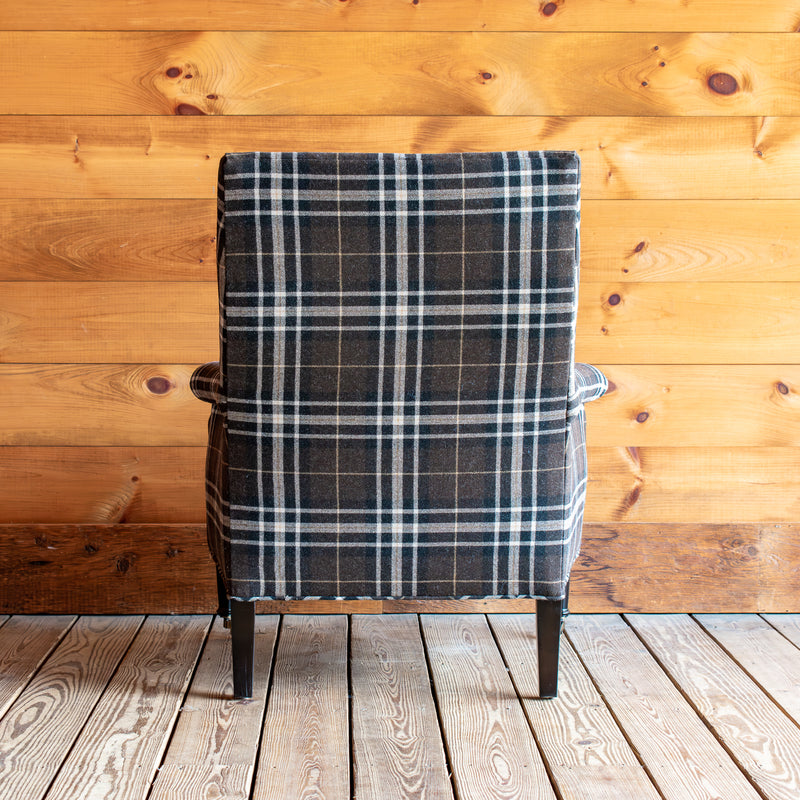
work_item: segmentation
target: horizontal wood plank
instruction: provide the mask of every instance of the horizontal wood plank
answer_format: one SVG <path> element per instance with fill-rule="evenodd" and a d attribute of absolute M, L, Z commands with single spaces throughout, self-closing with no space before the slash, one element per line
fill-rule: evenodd
<path fill-rule="evenodd" d="M 587 200 L 581 204 L 581 277 L 586 282 L 759 281 L 800 281 L 800 242 L 795 235 L 796 203 L 783 200 Z M 216 277 L 214 242 L 216 203 L 211 200 L 162 199 L 56 200 L 0 200 L 0 280 L 214 281 Z"/>
<path fill-rule="evenodd" d="M 85 280 L 212 281 L 216 279 L 215 258 L 215 237 L 216 211 L 214 201 L 192 200 L 0 200 L 0 280 Z"/>
<path fill-rule="evenodd" d="M 114 362 L 137 363 L 164 360 L 149 358 L 152 353 L 169 351 L 181 355 L 172 361 L 203 363 L 217 358 L 219 351 L 217 284 L 190 282 L 110 282 L 9 282 L 0 286 L 0 332 L 4 336 L 0 349 L 0 360 L 6 362 L 25 360 L 64 362 Z"/>
<path fill-rule="evenodd" d="M 800 345 L 800 330 L 796 324 L 800 312 L 800 283 L 657 283 L 599 284 L 583 282 L 581 288 L 575 355 L 580 359 L 591 363 L 722 364 L 749 364 L 791 363 Z"/>
<path fill-rule="evenodd" d="M 46 365 L 0 365 L 0 382 L 4 387 L 0 399 L 0 415 L 9 423 L 0 434 L 0 444 L 5 445 L 203 445 L 207 440 L 207 424 L 210 406 L 193 395 L 189 387 L 189 380 L 195 365 Z"/>
<path fill-rule="evenodd" d="M 602 401 L 587 405 L 589 446 L 717 446 L 800 446 L 800 367 L 793 365 L 599 365 L 611 382 L 611 389 Z M 7 422 L 0 434 L 0 445 L 65 446 L 203 446 L 207 441 L 208 405 L 196 399 L 189 389 L 189 378 L 196 364 L 124 365 L 83 364 L 79 365 L 0 364 L 0 381 L 5 389 L 0 396 L 0 413 Z"/>
<path fill-rule="evenodd" d="M 800 280 L 800 241 L 796 235 L 796 203 L 776 200 L 597 200 L 581 203 L 581 278 L 587 282 L 762 281 L 788 282 Z"/>
<path fill-rule="evenodd" d="M 732 364 L 743 363 L 788 364 L 800 349 L 800 333 L 796 321 L 800 313 L 800 283 L 582 283 L 576 342 L 577 358 L 591 363 L 620 364 Z M 218 357 L 218 304 L 216 283 L 182 282 L 31 282 L 0 283 L 0 361 L 9 362 L 200 364 Z"/>
<path fill-rule="evenodd" d="M 102 693 L 142 622 L 141 617 L 132 616 L 118 617 L 83 617 L 79 619 L 0 723 L 3 757 L 0 761 L 0 800 L 12 800 L 23 797 L 27 800 L 39 800 L 43 797 Z"/>
<path fill-rule="evenodd" d="M 769 116 L 797 114 L 800 109 L 800 90 L 791 76 L 800 68 L 800 54 L 792 37 L 781 34 L 718 33 L 516 32 L 245 32 L 227 31 L 159 32 L 109 32 L 0 32 L 5 65 L 1 114 L 143 114 L 272 115 L 305 113 L 328 114 L 631 115 Z M 58 64 L 57 80 L 51 65 Z"/>
<path fill-rule="evenodd" d="M 587 441 L 590 446 L 724 446 L 798 446 L 800 442 L 800 368 L 794 365 L 643 365 L 627 366 L 598 364 L 610 381 L 611 389 L 600 402 L 587 404 Z"/>
<path fill-rule="evenodd" d="M 192 8 L 176 0 L 120 0 L 111 4 L 96 0 L 88 0 L 77 7 L 69 0 L 51 0 L 45 17 L 24 0 L 9 0 L 0 11 L 0 30 L 222 30 L 373 31 L 489 31 L 493 30 L 658 31 L 750 31 L 795 32 L 800 6 L 795 0 L 764 0 L 756 5 L 749 0 L 706 0 L 677 4 L 672 0 L 650 0 L 644 3 L 632 3 L 628 0 L 588 0 L 578 5 L 566 2 L 532 4 L 529 0 L 506 0 L 501 4 L 474 3 L 469 0 L 439 0 L 430 3 L 411 0 L 364 0 L 360 2 L 285 0 L 222 0 Z"/>
<path fill-rule="evenodd" d="M 584 524 L 582 549 L 572 574 L 571 608 L 578 613 L 631 612 L 789 611 L 800 602 L 800 531 L 797 524 L 768 525 L 746 524 L 589 524 Z M 23 613 L 213 613 L 217 607 L 215 570 L 206 545 L 204 524 L 177 525 L 0 525 L 0 612 Z M 343 614 L 416 613 L 535 613 L 535 600 L 403 600 L 317 601 L 263 601 L 258 604 L 259 613 Z"/>
<path fill-rule="evenodd" d="M 800 196 L 800 117 L 659 117 L 303 116 L 212 118 L 15 115 L 0 117 L 0 198 L 214 198 L 219 158 L 226 152 L 259 150 L 371 152 L 448 152 L 525 149 L 575 149 L 582 157 L 582 199 L 650 199 L 656 188 L 660 199 L 792 199 Z"/>
<path fill-rule="evenodd" d="M 93 447 L 4 447 L 0 461 L 0 521 L 8 523 L 80 523 L 153 522 L 168 523 L 201 522 L 205 520 L 204 469 L 206 447 L 127 447 L 115 448 Z"/>
<path fill-rule="evenodd" d="M 793 522 L 800 519 L 800 500 L 795 492 L 794 477 L 800 467 L 800 449 L 793 447 L 593 447 L 589 449 L 589 480 L 585 517 L 588 522 L 761 523 Z M 204 488 L 205 447 L 8 447 L 3 448 L 0 463 L 0 523 L 174 523 L 205 521 Z"/>

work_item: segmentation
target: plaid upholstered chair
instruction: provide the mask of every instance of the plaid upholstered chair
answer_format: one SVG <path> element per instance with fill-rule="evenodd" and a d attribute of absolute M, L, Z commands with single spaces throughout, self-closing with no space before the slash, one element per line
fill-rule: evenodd
<path fill-rule="evenodd" d="M 559 639 L 571 568 L 579 547 L 586 482 L 583 403 L 603 394 L 607 384 L 601 372 L 573 361 L 578 275 L 579 159 L 572 152 L 511 152 L 422 155 L 263 152 L 226 155 L 220 163 L 218 261 L 221 326 L 221 361 L 198 368 L 191 383 L 197 396 L 212 403 L 207 469 L 208 538 L 218 568 L 221 612 L 231 620 L 235 696 L 252 695 L 254 599 L 536 597 L 540 696 L 556 696 Z"/>

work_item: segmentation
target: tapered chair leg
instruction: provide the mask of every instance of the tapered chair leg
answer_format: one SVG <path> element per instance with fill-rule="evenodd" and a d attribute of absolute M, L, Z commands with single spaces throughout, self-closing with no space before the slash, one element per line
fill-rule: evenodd
<path fill-rule="evenodd" d="M 536 608 L 539 687 L 539 698 L 557 698 L 558 682 L 559 649 L 563 610 L 566 604 L 565 600 L 558 600 L 538 599 Z"/>
<path fill-rule="evenodd" d="M 231 630 L 234 694 L 234 699 L 252 698 L 253 690 L 254 635 L 255 619 L 255 601 L 240 601 L 233 599 L 229 601 L 231 606 Z"/>

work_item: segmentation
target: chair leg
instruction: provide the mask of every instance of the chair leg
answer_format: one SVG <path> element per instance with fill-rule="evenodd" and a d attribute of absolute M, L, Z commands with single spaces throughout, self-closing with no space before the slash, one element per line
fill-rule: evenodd
<path fill-rule="evenodd" d="M 538 599 L 536 608 L 539 687 L 539 698 L 557 698 L 558 682 L 559 648 L 563 614 L 567 598 L 556 600 Z"/>
<path fill-rule="evenodd" d="M 234 699 L 252 698 L 253 690 L 254 635 L 255 619 L 255 601 L 239 601 L 234 599 L 230 601 L 231 609 L 231 632 L 233 671 Z"/>

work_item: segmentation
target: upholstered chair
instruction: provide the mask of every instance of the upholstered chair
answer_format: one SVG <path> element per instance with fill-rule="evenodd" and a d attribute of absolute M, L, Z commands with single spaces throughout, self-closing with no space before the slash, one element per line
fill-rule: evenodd
<path fill-rule="evenodd" d="M 573 362 L 578 281 L 580 165 L 576 153 L 523 151 L 426 155 L 264 152 L 227 154 L 219 171 L 218 257 L 221 360 L 198 368 L 191 382 L 196 395 L 212 404 L 206 478 L 209 545 L 218 569 L 221 613 L 231 618 L 235 696 L 251 696 L 255 599 L 326 598 L 536 598 L 540 697 L 557 694 L 558 647 L 571 567 L 579 550 L 586 484 L 584 403 L 602 395 L 608 383 L 595 368 Z"/>

